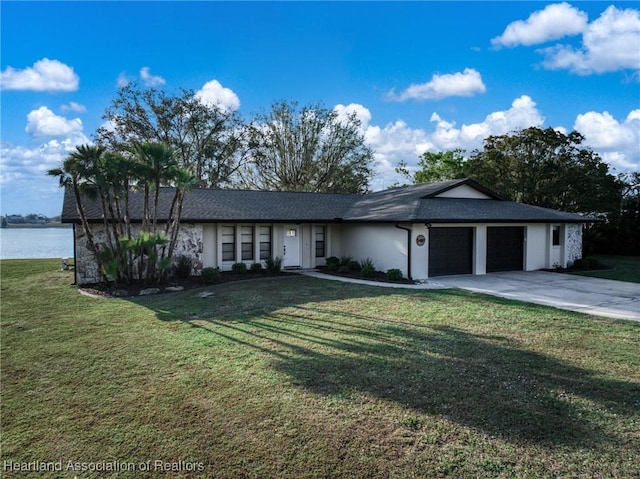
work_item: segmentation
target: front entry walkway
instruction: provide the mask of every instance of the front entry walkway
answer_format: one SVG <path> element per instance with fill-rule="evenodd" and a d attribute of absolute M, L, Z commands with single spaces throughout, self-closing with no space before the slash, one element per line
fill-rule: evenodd
<path fill-rule="evenodd" d="M 506 272 L 475 276 L 470 275 L 433 278 L 433 281 L 445 286 L 517 300 L 556 307 L 563 309 L 612 318 L 629 319 L 640 321 L 640 284 L 634 283 L 541 271 L 530 272 Z"/>

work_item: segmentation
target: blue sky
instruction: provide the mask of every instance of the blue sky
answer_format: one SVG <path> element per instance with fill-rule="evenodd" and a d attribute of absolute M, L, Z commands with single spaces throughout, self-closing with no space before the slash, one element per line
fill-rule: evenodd
<path fill-rule="evenodd" d="M 265 111 L 277 100 L 295 100 L 302 104 L 319 104 L 345 112 L 356 111 L 362 121 L 366 143 L 376 151 L 377 173 L 370 185 L 377 190 L 396 182 L 394 168 L 401 160 L 414 167 L 423 152 L 481 148 L 483 138 L 533 126 L 581 131 L 589 145 L 618 172 L 640 170 L 640 2 L 629 2 L 256 2 L 1 2 L 1 135 L 0 162 L 1 214 L 60 214 L 62 194 L 54 178 L 46 177 L 46 170 L 55 166 L 78 144 L 89 142 L 119 84 L 134 81 L 174 92 L 183 87 L 198 91 L 201 98 L 235 110 L 246 119 Z"/>

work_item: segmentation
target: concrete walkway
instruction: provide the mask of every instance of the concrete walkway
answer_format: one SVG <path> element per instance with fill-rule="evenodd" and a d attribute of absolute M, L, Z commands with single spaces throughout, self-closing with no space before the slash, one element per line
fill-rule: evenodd
<path fill-rule="evenodd" d="M 319 278 L 386 287 L 413 289 L 459 288 L 469 291 L 538 304 L 605 317 L 640 321 L 640 284 L 542 271 L 493 273 L 479 276 L 467 275 L 438 277 L 421 284 L 412 285 L 374 282 L 328 275 L 312 271 L 300 271 L 301 274 Z"/>

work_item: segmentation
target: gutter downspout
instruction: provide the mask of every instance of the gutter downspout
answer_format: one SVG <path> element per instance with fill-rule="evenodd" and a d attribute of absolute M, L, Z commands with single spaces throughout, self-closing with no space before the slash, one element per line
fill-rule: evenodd
<path fill-rule="evenodd" d="M 403 230 L 407 231 L 407 244 L 408 248 L 407 271 L 408 280 L 412 280 L 411 268 L 412 252 L 412 246 L 411 237 L 412 229 L 396 224 L 395 227 Z"/>

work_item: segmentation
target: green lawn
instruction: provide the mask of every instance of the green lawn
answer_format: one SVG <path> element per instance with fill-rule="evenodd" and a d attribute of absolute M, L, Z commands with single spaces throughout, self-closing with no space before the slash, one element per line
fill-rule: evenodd
<path fill-rule="evenodd" d="M 213 296 L 198 298 L 199 290 L 135 299 L 96 299 L 82 296 L 71 285 L 71 273 L 59 271 L 59 260 L 2 260 L 1 362 L 2 450 L 3 477 L 99 478 L 106 477 L 293 478 L 638 478 L 640 467 L 640 323 L 605 319 L 452 290 L 424 291 L 392 290 L 294 276 L 212 286 Z M 6 462 L 62 461 L 63 472 L 16 473 L 6 470 Z M 118 473 L 66 470 L 69 461 L 107 466 L 103 461 L 130 463 L 133 470 Z M 180 472 L 160 472 L 157 461 Z M 139 469 L 149 461 L 152 473 Z"/>
<path fill-rule="evenodd" d="M 595 258 L 604 264 L 611 267 L 611 269 L 603 270 L 598 270 L 573 273 L 580 275 L 607 279 L 611 279 L 631 282 L 640 283 L 640 257 L 634 256 L 598 255 L 593 255 L 589 257 Z"/>

